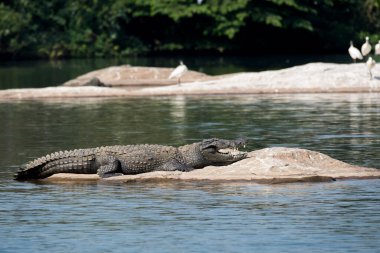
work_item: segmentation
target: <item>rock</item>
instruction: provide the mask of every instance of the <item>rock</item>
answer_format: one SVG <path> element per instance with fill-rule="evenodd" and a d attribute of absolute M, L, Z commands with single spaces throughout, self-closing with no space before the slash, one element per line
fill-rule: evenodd
<path fill-rule="evenodd" d="M 94 77 L 93 78 L 89 80 L 90 81 L 84 83 L 83 86 L 90 86 L 101 87 L 105 87 L 106 85 L 102 82 L 98 79 L 100 78 Z"/>
<path fill-rule="evenodd" d="M 320 93 L 375 92 L 380 92 L 380 70 L 380 66 L 375 66 L 372 73 L 379 73 L 371 80 L 367 69 L 364 63 L 350 64 L 316 63 L 312 63 L 304 65 L 279 70 L 258 72 L 256 73 L 240 73 L 218 76 L 205 81 L 201 81 L 166 87 L 148 88 L 135 92 L 135 95 L 171 95 L 208 94 L 225 94 L 268 93 Z"/>
<path fill-rule="evenodd" d="M 113 87 L 136 88 L 140 87 L 173 85 L 177 84 L 177 80 L 169 80 L 168 78 L 170 74 L 175 68 L 142 67 L 134 67 L 127 65 L 123 65 L 96 70 L 80 76 L 72 80 L 65 82 L 62 86 L 85 86 L 91 79 L 96 78 L 108 86 Z M 208 77 L 207 75 L 199 72 L 192 71 L 188 71 L 181 79 L 182 82 L 190 82 L 202 80 Z"/>
<path fill-rule="evenodd" d="M 189 172 L 183 172 L 175 171 L 171 172 L 159 171 L 134 175 L 126 175 L 104 179 L 100 179 L 97 175 L 61 174 L 54 175 L 44 180 L 49 181 L 66 181 L 99 180 L 103 182 L 132 182 L 181 180 L 192 181 L 205 180 L 225 182 L 238 181 L 245 182 L 268 183 L 313 182 L 330 181 L 342 179 L 364 179 L 375 178 L 380 179 L 380 169 L 369 168 L 351 165 L 337 160 L 318 152 L 302 149 L 277 147 L 275 148 L 268 148 L 250 152 L 248 158 L 227 166 L 215 167 L 217 166 L 210 166 Z"/>
<path fill-rule="evenodd" d="M 33 88 L 20 89 L 16 89 L 0 90 L 0 100 L 12 100 L 35 99 L 48 99 L 67 98 L 90 97 L 122 97 L 129 96 L 129 92 L 123 89 L 116 88 L 100 87 L 91 86 L 73 87 L 64 87 L 59 87 Z"/>
<path fill-rule="evenodd" d="M 359 92 L 380 92 L 380 70 L 380 65 L 376 65 L 373 70 L 374 77 L 371 81 L 365 63 L 349 64 L 315 63 L 308 64 L 280 70 L 251 73 L 243 73 L 215 76 L 210 76 L 200 73 L 189 71 L 181 78 L 182 84 L 178 85 L 176 80 L 168 80 L 167 78 L 172 70 L 168 68 L 152 68 L 120 66 L 94 71 L 66 83 L 60 87 L 39 88 L 31 89 L 18 89 L 0 90 L 0 100 L 70 97 L 86 97 L 113 96 L 117 97 L 138 96 L 180 95 L 203 94 L 242 94 L 281 93 L 336 93 Z M 117 88 L 93 87 L 82 87 L 93 78 L 97 78 L 107 86 Z M 147 86 L 162 86 L 160 87 L 145 87 Z M 97 90 L 89 88 L 98 88 Z"/>

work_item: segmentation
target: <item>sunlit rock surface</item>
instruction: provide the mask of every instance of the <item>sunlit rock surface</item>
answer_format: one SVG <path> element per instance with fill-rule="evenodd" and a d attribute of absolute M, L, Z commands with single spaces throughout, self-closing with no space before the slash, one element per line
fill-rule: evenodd
<path fill-rule="evenodd" d="M 93 78 L 97 77 L 100 81 L 108 86 L 115 87 L 132 88 L 136 88 L 148 86 L 158 86 L 173 85 L 178 83 L 178 79 L 168 79 L 170 73 L 175 69 L 173 68 L 145 67 L 134 67 L 127 65 L 115 66 L 89 72 L 74 79 L 64 83 L 63 86 L 84 86 Z M 181 78 L 181 82 L 191 82 L 203 80 L 208 78 L 208 75 L 190 70 L 185 73 Z"/>
<path fill-rule="evenodd" d="M 339 161 L 321 153 L 303 149 L 278 147 L 279 148 L 268 148 L 250 152 L 248 158 L 230 165 L 218 167 L 210 166 L 189 172 L 178 172 L 180 171 L 168 172 L 160 171 L 140 174 L 136 175 L 126 175 L 104 179 L 100 179 L 97 175 L 71 174 L 57 174 L 43 180 L 52 181 L 97 180 L 105 182 L 133 182 L 177 180 L 206 180 L 226 182 L 238 181 L 245 182 L 270 183 L 311 182 L 315 182 L 330 181 L 342 179 L 364 179 L 375 178 L 380 179 L 380 170 L 352 165 Z"/>
<path fill-rule="evenodd" d="M 123 89 L 102 87 L 93 87 L 89 86 L 81 87 L 64 87 L 60 86 L 58 87 L 34 88 L 16 89 L 0 90 L 0 100 L 15 100 L 38 99 L 46 99 L 69 98 L 94 97 L 122 97 L 129 96 L 129 92 Z"/>
<path fill-rule="evenodd" d="M 91 72 L 67 82 L 62 86 L 45 88 L 0 90 L 0 100 L 25 99 L 37 99 L 79 97 L 116 97 L 139 96 L 180 95 L 205 94 L 240 94 L 281 93 L 332 93 L 355 92 L 380 92 L 380 66 L 376 65 L 372 71 L 374 78 L 371 80 L 365 63 L 347 64 L 317 63 L 308 64 L 280 70 L 231 74 L 215 76 L 210 76 L 197 72 L 189 71 L 183 76 L 181 84 L 177 84 L 177 80 L 168 80 L 167 78 L 173 69 L 167 68 L 130 67 L 126 66 L 112 67 Z M 82 86 L 95 77 L 109 87 L 100 87 Z"/>
<path fill-rule="evenodd" d="M 372 71 L 374 77 L 371 81 L 368 70 L 365 63 L 347 64 L 317 63 L 311 63 L 305 65 L 297 66 L 280 70 L 257 72 L 229 74 L 230 75 L 219 76 L 213 80 L 193 82 L 181 85 L 145 89 L 141 90 L 136 94 L 165 95 L 188 94 L 235 94 L 258 93 L 324 93 L 347 92 L 380 92 L 380 66 L 376 66 Z"/>

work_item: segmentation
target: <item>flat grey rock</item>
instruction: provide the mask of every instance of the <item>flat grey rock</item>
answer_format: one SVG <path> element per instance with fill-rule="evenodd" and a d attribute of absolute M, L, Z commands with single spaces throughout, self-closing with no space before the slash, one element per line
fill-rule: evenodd
<path fill-rule="evenodd" d="M 219 182 L 233 182 L 237 181 L 242 182 L 271 183 L 310 182 L 315 182 L 330 181 L 344 179 L 380 179 L 380 169 L 362 167 L 348 164 L 337 160 L 318 152 L 303 149 L 279 147 L 277 148 L 267 148 L 250 152 L 248 158 L 227 166 L 210 166 L 189 172 L 183 172 L 175 171 L 171 172 L 159 171 L 134 175 L 125 175 L 104 179 L 100 179 L 96 174 L 57 174 L 43 180 L 50 181 L 75 181 L 92 180 L 107 182 L 141 182 L 181 180 L 190 181 L 194 181 L 207 180 Z"/>

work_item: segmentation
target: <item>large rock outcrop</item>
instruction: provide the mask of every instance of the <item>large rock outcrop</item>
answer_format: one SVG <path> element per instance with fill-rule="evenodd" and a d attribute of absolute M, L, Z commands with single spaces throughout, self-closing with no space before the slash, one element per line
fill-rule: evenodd
<path fill-rule="evenodd" d="M 65 82 L 63 86 L 75 87 L 80 86 L 85 86 L 95 77 L 108 86 L 112 87 L 135 88 L 154 86 L 159 86 L 174 85 L 178 83 L 178 80 L 174 79 L 167 79 L 174 68 L 145 67 L 137 67 L 126 65 L 121 66 L 115 66 L 93 71 L 80 76 L 72 80 Z M 208 79 L 209 76 L 203 73 L 192 71 L 187 71 L 181 79 L 181 82 L 193 82 Z"/>
<path fill-rule="evenodd" d="M 172 86 L 143 89 L 136 93 L 140 95 L 176 95 L 181 94 L 185 95 L 192 94 L 220 94 L 273 93 L 319 93 L 364 92 L 380 92 L 380 66 L 377 66 L 372 70 L 374 77 L 371 81 L 368 70 L 364 63 L 348 64 L 318 63 L 311 63 L 304 65 L 279 70 L 245 73 L 240 73 L 218 76 L 213 79 L 192 82 L 179 86 Z"/>
<path fill-rule="evenodd" d="M 177 180 L 184 180 L 191 181 L 204 180 L 228 182 L 234 181 L 245 182 L 270 183 L 309 182 L 313 182 L 330 181 L 342 179 L 364 179 L 375 178 L 380 179 L 380 170 L 352 165 L 339 161 L 321 153 L 304 149 L 290 148 L 282 148 L 268 148 L 250 152 L 248 158 L 227 166 L 223 166 L 219 167 L 211 166 L 189 172 L 183 172 L 175 171 L 171 172 L 159 171 L 134 175 L 126 175 L 104 179 L 100 179 L 97 175 L 71 174 L 57 174 L 43 180 L 50 181 L 54 181 L 97 180 L 104 182 L 123 182 Z"/>
<path fill-rule="evenodd" d="M 280 70 L 232 74 L 216 76 L 208 76 L 203 73 L 188 71 L 182 79 L 182 84 L 178 85 L 176 80 L 168 80 L 167 78 L 172 69 L 165 68 L 127 67 L 112 67 L 91 72 L 67 82 L 64 86 L 43 88 L 0 90 L 0 100 L 61 98 L 74 97 L 116 97 L 139 96 L 180 95 L 203 94 L 236 94 L 285 93 L 320 93 L 365 92 L 380 92 L 380 66 L 376 65 L 372 71 L 375 78 L 370 79 L 365 63 L 347 64 L 317 63 L 308 64 Z M 90 84 L 93 78 L 97 78 L 103 84 L 110 87 L 100 87 L 82 86 Z"/>

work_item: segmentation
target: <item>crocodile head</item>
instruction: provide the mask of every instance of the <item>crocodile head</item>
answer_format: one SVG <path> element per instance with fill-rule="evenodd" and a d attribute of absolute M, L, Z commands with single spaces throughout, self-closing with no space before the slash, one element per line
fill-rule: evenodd
<path fill-rule="evenodd" d="M 200 151 L 204 159 L 211 165 L 226 165 L 243 159 L 247 157 L 247 153 L 238 150 L 239 147 L 245 147 L 246 140 L 241 138 L 234 140 L 228 140 L 222 139 L 215 138 L 203 140 L 200 144 Z"/>

